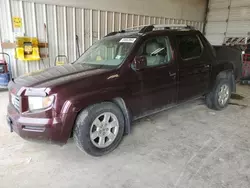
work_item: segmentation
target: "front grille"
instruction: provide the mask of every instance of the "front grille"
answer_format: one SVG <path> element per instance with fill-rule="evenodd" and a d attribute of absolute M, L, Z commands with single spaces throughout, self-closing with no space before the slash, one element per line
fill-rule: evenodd
<path fill-rule="evenodd" d="M 20 97 L 17 96 L 13 94 L 11 94 L 11 102 L 15 108 L 19 111 L 20 109 Z"/>

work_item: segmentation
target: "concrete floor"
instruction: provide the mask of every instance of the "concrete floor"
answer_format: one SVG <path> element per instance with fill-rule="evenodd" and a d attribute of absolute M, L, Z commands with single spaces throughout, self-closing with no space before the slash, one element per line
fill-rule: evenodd
<path fill-rule="evenodd" d="M 7 92 L 0 93 L 0 163 L 0 188 L 45 188 L 74 188 L 78 187 L 89 188 L 183 188 L 250 188 L 250 107 L 250 90 L 249 86 L 239 88 L 241 94 L 246 97 L 242 100 L 233 101 L 234 105 L 230 105 L 226 110 L 218 112 L 210 110 L 199 100 L 136 122 L 131 135 L 125 137 L 122 143 L 115 151 L 108 155 L 100 158 L 94 158 L 78 150 L 71 139 L 67 145 L 62 147 L 48 144 L 25 141 L 15 134 L 10 133 L 5 121 L 7 98 Z"/>

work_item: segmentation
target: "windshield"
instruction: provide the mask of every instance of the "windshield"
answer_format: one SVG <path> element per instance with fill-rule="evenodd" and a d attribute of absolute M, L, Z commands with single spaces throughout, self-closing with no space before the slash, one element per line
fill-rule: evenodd
<path fill-rule="evenodd" d="M 116 67 L 122 63 L 123 61 L 127 56 L 128 55 L 131 48 L 136 39 L 136 38 L 115 37 L 111 37 L 113 38 L 104 38 L 104 39 L 97 42 L 90 47 L 75 63 L 78 63 L 92 65 L 98 65 L 110 67 Z"/>

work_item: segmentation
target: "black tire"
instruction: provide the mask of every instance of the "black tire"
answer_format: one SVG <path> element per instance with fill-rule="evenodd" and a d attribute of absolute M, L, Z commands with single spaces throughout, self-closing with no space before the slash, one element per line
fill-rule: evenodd
<path fill-rule="evenodd" d="M 76 120 L 75 126 L 73 134 L 73 137 L 76 143 L 76 144 L 80 150 L 84 151 L 93 156 L 101 156 L 109 153 L 115 149 L 120 143 L 122 140 L 124 132 L 124 126 L 125 126 L 123 113 L 121 111 L 118 106 L 110 102 L 104 102 L 102 103 L 93 105 L 80 112 Z M 110 112 L 114 114 L 118 120 L 119 124 L 119 129 L 116 137 L 114 141 L 108 147 L 104 148 L 99 148 L 95 146 L 92 142 L 90 138 L 90 132 L 91 126 L 94 120 L 100 115 L 106 112 Z"/>
<path fill-rule="evenodd" d="M 231 89 L 231 84 L 229 79 L 221 78 L 222 79 L 218 79 L 214 88 L 213 91 L 206 95 L 205 102 L 206 100 L 206 104 L 208 107 L 209 108 L 217 110 L 222 110 L 228 106 L 229 101 L 231 97 L 232 87 Z M 229 89 L 229 95 L 228 99 L 224 105 L 219 104 L 218 97 L 219 99 L 219 93 L 220 89 L 223 85 L 227 85 Z"/>
<path fill-rule="evenodd" d="M 213 101 L 213 92 L 208 93 L 205 97 L 205 101 L 208 108 L 213 109 L 213 104 L 212 99 Z"/>

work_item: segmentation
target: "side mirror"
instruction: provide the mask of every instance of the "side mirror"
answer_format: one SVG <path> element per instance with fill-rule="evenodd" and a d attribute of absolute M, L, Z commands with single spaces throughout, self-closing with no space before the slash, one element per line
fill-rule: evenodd
<path fill-rule="evenodd" d="M 136 56 L 134 59 L 133 63 L 132 64 L 132 65 L 135 70 L 139 70 L 144 69 L 147 65 L 147 61 L 146 57 L 142 56 Z"/>

